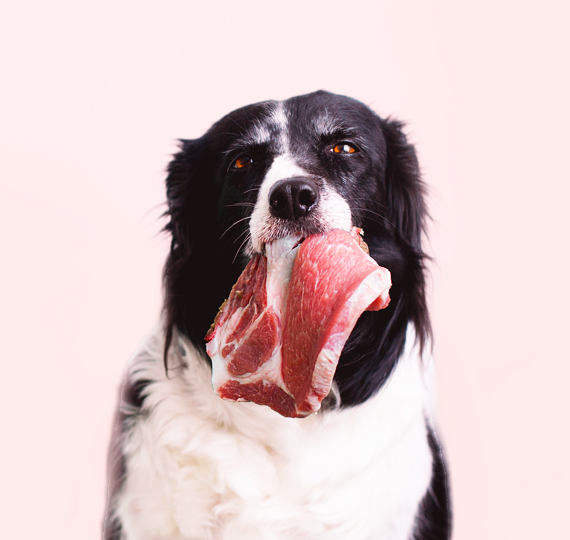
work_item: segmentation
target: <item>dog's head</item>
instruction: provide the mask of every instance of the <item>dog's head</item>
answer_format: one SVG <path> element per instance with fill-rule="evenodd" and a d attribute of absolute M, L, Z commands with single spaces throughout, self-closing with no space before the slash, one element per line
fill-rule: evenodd
<path fill-rule="evenodd" d="M 165 268 L 165 307 L 168 349 L 174 328 L 191 339 L 200 350 L 204 348 L 204 335 L 252 253 L 263 251 L 266 244 L 289 235 L 305 236 L 334 229 L 350 231 L 353 226 L 362 227 L 372 258 L 392 272 L 391 306 L 380 312 L 367 312 L 362 315 L 343 351 L 335 377 L 344 404 L 362 402 L 380 387 L 393 368 L 403 348 L 407 323 L 412 321 L 422 345 L 430 332 L 424 292 L 425 284 L 421 241 L 426 215 L 422 185 L 414 149 L 407 142 L 400 123 L 381 119 L 367 107 L 355 100 L 321 91 L 280 102 L 270 101 L 241 108 L 222 118 L 200 139 L 181 141 L 181 150 L 169 166 L 167 189 L 169 223 L 166 228 L 172 235 L 171 251 Z"/>

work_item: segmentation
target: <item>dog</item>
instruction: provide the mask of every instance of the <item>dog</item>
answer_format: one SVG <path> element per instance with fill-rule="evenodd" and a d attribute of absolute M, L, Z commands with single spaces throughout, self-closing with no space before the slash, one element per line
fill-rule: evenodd
<path fill-rule="evenodd" d="M 426 299 L 426 256 L 421 246 L 427 218 L 425 195 L 414 147 L 408 142 L 401 122 L 381 118 L 358 100 L 321 91 L 279 102 L 270 101 L 243 107 L 222 118 L 201 138 L 183 141 L 167 170 L 167 229 L 172 245 L 164 270 L 164 322 L 140 350 L 128 368 L 111 447 L 108 508 L 104 526 L 105 540 L 260 539 L 440 540 L 451 537 L 451 513 L 445 462 L 431 421 L 431 329 Z M 267 407 L 248 402 L 227 402 L 212 391 L 210 360 L 206 354 L 204 338 L 217 313 L 250 258 L 270 243 L 291 234 L 306 235 L 361 227 L 372 258 L 392 273 L 391 303 L 385 310 L 361 314 L 340 356 L 331 391 L 318 413 L 302 418 L 285 418 Z M 293 179 L 288 209 L 277 212 L 268 199 L 275 184 Z M 300 194 L 307 182 L 317 193 L 304 200 Z"/>

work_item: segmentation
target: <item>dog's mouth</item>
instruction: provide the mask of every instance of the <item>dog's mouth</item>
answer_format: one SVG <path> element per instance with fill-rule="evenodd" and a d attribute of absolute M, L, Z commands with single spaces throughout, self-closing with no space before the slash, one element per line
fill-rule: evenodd
<path fill-rule="evenodd" d="M 301 245 L 301 243 L 303 243 L 306 239 L 306 237 L 301 237 L 294 246 L 293 249 Z"/>
<path fill-rule="evenodd" d="M 280 258 L 284 254 L 294 250 L 300 246 L 306 239 L 309 235 L 294 234 L 279 238 L 263 244 L 261 254 L 271 260 Z"/>
<path fill-rule="evenodd" d="M 257 240 L 252 242 L 252 254 L 255 253 L 265 254 L 268 246 L 279 241 L 284 241 L 284 245 L 286 245 L 292 249 L 299 246 L 305 239 L 312 235 L 326 233 L 332 228 L 316 220 L 307 220 L 303 223 L 295 222 L 289 222 L 279 219 L 270 219 L 263 229 Z"/>
<path fill-rule="evenodd" d="M 253 238 L 249 246 L 248 255 L 251 256 L 256 253 L 263 255 L 267 255 L 267 247 L 276 244 L 283 246 L 283 249 L 291 250 L 297 248 L 308 238 L 314 235 L 326 234 L 335 229 L 339 229 L 351 233 L 353 227 L 351 222 L 342 225 L 328 222 L 328 220 L 312 218 L 294 222 L 273 218 L 266 223 L 257 239 Z"/>

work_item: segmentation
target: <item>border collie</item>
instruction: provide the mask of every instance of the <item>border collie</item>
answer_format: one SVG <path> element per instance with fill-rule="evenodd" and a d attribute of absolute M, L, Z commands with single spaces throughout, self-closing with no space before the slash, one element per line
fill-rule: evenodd
<path fill-rule="evenodd" d="M 131 361 L 123 391 L 111 449 L 108 509 L 104 527 L 105 540 L 266 540 L 291 539 L 332 540 L 437 540 L 450 538 L 450 508 L 445 467 L 430 415 L 431 331 L 425 292 L 425 256 L 421 245 L 427 214 L 416 155 L 397 121 L 385 120 L 354 99 L 321 91 L 280 102 L 270 101 L 243 107 L 220 119 L 202 138 L 181 141 L 181 148 L 169 166 L 166 182 L 168 206 L 166 230 L 173 240 L 164 272 L 164 323 Z M 205 352 L 204 336 L 252 254 L 262 251 L 265 244 L 290 234 L 309 235 L 335 229 L 349 230 L 362 227 L 371 256 L 392 274 L 391 303 L 384 311 L 362 313 L 343 350 L 334 378 L 333 389 L 317 414 L 301 419 L 285 418 L 267 407 L 247 402 L 225 402 L 212 392 L 210 361 Z M 267 198 L 274 183 L 290 178 L 307 179 L 321 192 L 316 204 L 287 216 L 274 216 Z"/>

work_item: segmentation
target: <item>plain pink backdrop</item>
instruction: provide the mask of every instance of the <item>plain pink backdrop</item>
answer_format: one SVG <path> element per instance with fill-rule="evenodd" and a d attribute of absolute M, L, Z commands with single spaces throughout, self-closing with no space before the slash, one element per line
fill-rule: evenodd
<path fill-rule="evenodd" d="M 178 138 L 199 137 L 213 121 L 239 106 L 266 99 L 282 99 L 321 88 L 355 97 L 384 115 L 406 120 L 430 189 L 432 274 L 431 299 L 438 367 L 440 432 L 449 457 L 455 512 L 455 540 L 568 539 L 569 470 L 569 240 L 569 4 L 564 2 L 366 2 L 362 1 L 248 2 L 136 1 L 4 2 L 0 3 L 0 216 L 2 365 L 0 519 L 4 539 L 99 539 L 106 487 L 106 454 L 118 390 L 126 363 L 160 319 L 161 269 L 168 245 L 160 230 L 164 199 L 164 170 Z"/>

